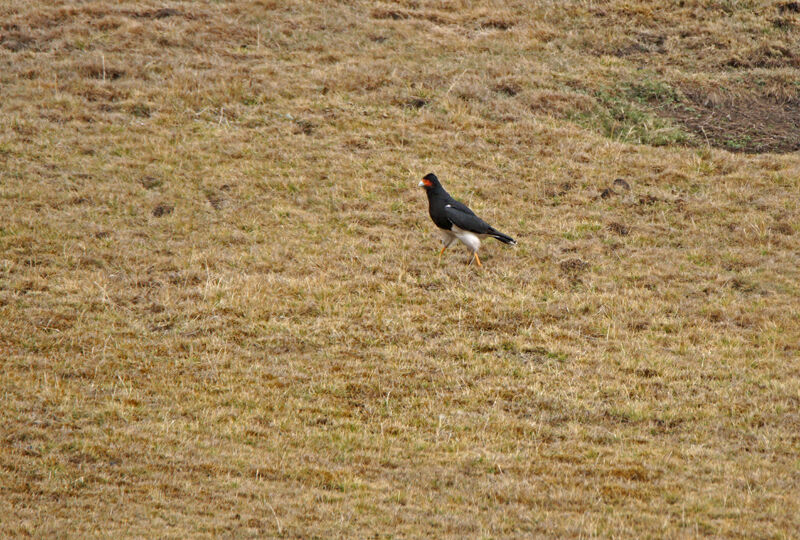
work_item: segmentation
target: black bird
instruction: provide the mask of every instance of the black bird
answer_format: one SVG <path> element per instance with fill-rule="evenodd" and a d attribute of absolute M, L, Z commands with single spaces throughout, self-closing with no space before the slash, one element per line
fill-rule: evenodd
<path fill-rule="evenodd" d="M 509 236 L 496 230 L 481 219 L 467 206 L 451 197 L 442 186 L 435 174 L 429 172 L 418 185 L 425 188 L 429 204 L 429 214 L 439 230 L 444 246 L 439 254 L 439 258 L 456 237 L 469 248 L 478 266 L 482 265 L 477 253 L 481 243 L 481 239 L 490 236 L 506 244 L 515 245 L 516 241 Z"/>

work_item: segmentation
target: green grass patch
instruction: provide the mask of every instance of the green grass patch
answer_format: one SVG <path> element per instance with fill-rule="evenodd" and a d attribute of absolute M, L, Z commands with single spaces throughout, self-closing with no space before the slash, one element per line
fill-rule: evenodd
<path fill-rule="evenodd" d="M 570 119 L 583 126 L 594 130 L 612 139 L 622 142 L 658 146 L 691 144 L 695 137 L 668 118 L 661 116 L 657 113 L 658 109 L 681 102 L 680 93 L 665 82 L 650 78 L 646 78 L 640 82 L 624 83 L 616 87 L 607 87 L 593 90 L 589 92 L 597 103 L 595 107 L 587 111 L 570 115 Z"/>

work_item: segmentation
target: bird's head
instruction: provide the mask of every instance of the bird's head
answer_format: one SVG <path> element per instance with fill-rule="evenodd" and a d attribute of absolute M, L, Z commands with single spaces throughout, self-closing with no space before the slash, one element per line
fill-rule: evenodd
<path fill-rule="evenodd" d="M 434 173 L 429 173 L 423 177 L 420 183 L 419 182 L 419 187 L 423 187 L 427 190 L 435 189 L 438 186 L 440 186 L 440 182 Z"/>

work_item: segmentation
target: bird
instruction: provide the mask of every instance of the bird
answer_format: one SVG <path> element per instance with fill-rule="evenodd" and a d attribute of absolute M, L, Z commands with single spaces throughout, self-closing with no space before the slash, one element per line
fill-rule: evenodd
<path fill-rule="evenodd" d="M 429 204 L 429 215 L 438 228 L 444 246 L 439 253 L 439 261 L 444 252 L 455 239 L 459 240 L 469 248 L 472 254 L 468 263 L 474 259 L 479 267 L 483 266 L 478 255 L 478 250 L 481 244 L 481 238 L 492 237 L 506 244 L 516 245 L 516 241 L 511 237 L 495 229 L 480 218 L 467 206 L 453 198 L 443 187 L 435 174 L 429 173 L 423 177 L 418 186 L 425 189 Z"/>

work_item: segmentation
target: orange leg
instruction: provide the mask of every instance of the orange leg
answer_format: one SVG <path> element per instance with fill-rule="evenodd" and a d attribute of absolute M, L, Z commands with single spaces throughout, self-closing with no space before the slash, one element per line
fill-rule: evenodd
<path fill-rule="evenodd" d="M 474 252 L 473 254 L 476 261 L 479 267 L 482 267 L 482 265 L 477 253 L 478 252 Z"/>
<path fill-rule="evenodd" d="M 447 246 L 444 246 L 440 251 L 438 257 L 438 261 L 440 264 L 441 260 L 441 257 L 444 252 L 447 248 Z"/>

